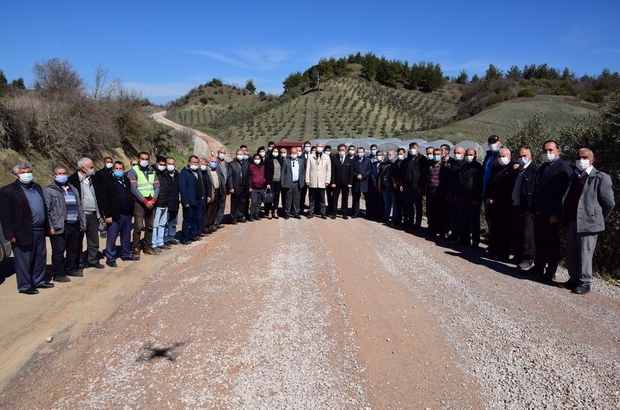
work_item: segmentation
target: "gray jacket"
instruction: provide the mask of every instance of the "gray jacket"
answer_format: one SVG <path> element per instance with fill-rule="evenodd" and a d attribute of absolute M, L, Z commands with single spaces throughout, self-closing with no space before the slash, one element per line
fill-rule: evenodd
<path fill-rule="evenodd" d="M 615 206 L 614 194 L 612 187 L 612 181 L 610 176 L 593 168 L 588 176 L 580 195 L 577 210 L 577 232 L 580 233 L 592 234 L 601 232 L 605 230 L 605 221 L 609 216 Z M 574 172 L 569 179 L 568 187 L 564 193 L 562 210 L 560 222 L 562 227 L 567 224 L 566 217 L 566 199 L 570 190 L 571 185 L 576 175 Z"/>
<path fill-rule="evenodd" d="M 57 185 L 54 182 L 43 189 L 43 195 L 46 207 L 48 220 L 50 225 L 58 234 L 62 234 L 64 231 L 65 222 L 67 217 L 67 212 L 65 199 L 61 188 Z M 86 230 L 86 220 L 79 192 L 73 185 L 68 184 L 76 199 L 78 207 L 80 227 L 80 231 L 83 232 Z"/>

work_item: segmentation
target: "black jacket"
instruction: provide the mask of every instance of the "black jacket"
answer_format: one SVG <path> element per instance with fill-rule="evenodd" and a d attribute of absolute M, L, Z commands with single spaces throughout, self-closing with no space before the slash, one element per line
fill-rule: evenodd
<path fill-rule="evenodd" d="M 456 192 L 459 199 L 463 199 L 480 202 L 482 195 L 482 180 L 483 172 L 482 165 L 475 160 L 470 163 L 464 164 L 460 169 L 458 174 L 459 178 L 459 184 Z"/>
<path fill-rule="evenodd" d="M 343 157 L 345 158 L 342 164 L 339 155 L 335 155 L 331 157 L 331 184 L 334 184 L 338 187 L 342 187 L 353 184 L 353 160 L 347 156 Z"/>
<path fill-rule="evenodd" d="M 276 158 L 271 157 L 273 156 L 268 156 L 270 157 L 265 158 L 264 162 L 265 170 L 265 175 L 267 182 L 268 185 L 271 185 L 273 182 L 273 178 L 275 170 L 274 163 L 276 161 L 279 163 L 280 167 L 280 180 L 281 182 L 281 177 L 283 160 L 280 157 Z"/>
<path fill-rule="evenodd" d="M 563 159 L 559 158 L 551 163 L 545 163 L 539 167 L 536 177 L 536 184 L 532 201 L 530 212 L 547 221 L 553 214 L 559 218 L 561 214 L 562 202 L 563 196 L 568 186 L 569 178 L 572 172 L 571 168 Z"/>
<path fill-rule="evenodd" d="M 484 195 L 486 199 L 493 199 L 494 203 L 494 208 L 500 208 L 504 209 L 512 206 L 512 193 L 517 170 L 514 169 L 515 162 L 510 162 L 508 165 L 495 168 L 492 172 Z"/>
<path fill-rule="evenodd" d="M 414 189 L 426 187 L 428 176 L 428 158 L 420 154 L 416 156 L 409 158 L 406 162 L 407 165 L 404 170 L 405 174 L 404 179 L 404 184 L 405 188 Z"/>
<path fill-rule="evenodd" d="M 119 221 L 121 216 L 121 204 L 119 200 L 119 189 L 118 185 L 122 186 L 113 175 L 111 178 L 107 178 L 100 180 L 98 184 L 95 185 L 95 190 L 100 213 L 103 218 L 111 218 L 115 221 Z M 125 174 L 122 178 L 130 203 L 133 205 L 133 196 L 131 192 L 131 188 L 130 181 Z M 127 215 L 131 215 L 131 213 L 125 213 Z"/>
<path fill-rule="evenodd" d="M 6 239 L 15 238 L 17 246 L 23 246 L 32 244 L 33 240 L 32 217 L 30 206 L 19 181 L 16 181 L 6 186 L 1 189 L 0 200 L 0 220 L 2 224 L 4 235 Z M 45 203 L 41 186 L 34 182 L 34 188 L 41 196 L 41 200 Z M 49 231 L 49 224 L 47 220 L 47 215 L 45 225 Z"/>
<path fill-rule="evenodd" d="M 179 197 L 180 195 L 178 182 L 179 172 L 176 170 L 174 170 L 171 176 L 169 171 L 165 171 L 165 173 L 161 178 L 166 180 L 168 195 L 168 207 L 169 211 L 178 211 L 180 202 Z M 162 184 L 161 179 L 160 180 L 160 184 Z"/>
<path fill-rule="evenodd" d="M 524 216 L 529 215 L 532 203 L 536 182 L 536 176 L 539 168 L 537 164 L 531 162 L 529 166 L 525 170 L 523 173 L 520 192 L 520 203 L 519 207 L 521 215 Z M 517 172 L 521 172 L 520 170 Z"/>
<path fill-rule="evenodd" d="M 172 182 L 170 178 L 165 178 L 168 174 L 168 170 L 160 171 L 156 169 L 155 172 L 160 183 L 160 189 L 158 198 L 156 206 L 164 208 L 164 207 L 168 207 L 169 202 L 170 198 L 170 191 Z"/>
<path fill-rule="evenodd" d="M 236 195 L 242 191 L 249 192 L 250 184 L 250 172 L 249 165 L 248 161 L 244 161 L 240 162 L 236 159 L 232 161 L 227 163 L 228 169 L 228 174 L 227 189 L 229 190 L 234 189 Z"/>

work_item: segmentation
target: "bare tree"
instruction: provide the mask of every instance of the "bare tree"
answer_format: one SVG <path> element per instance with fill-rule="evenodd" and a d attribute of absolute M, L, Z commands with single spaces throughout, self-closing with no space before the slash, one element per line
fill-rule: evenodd
<path fill-rule="evenodd" d="M 53 58 L 46 61 L 35 63 L 33 70 L 35 77 L 34 89 L 42 91 L 49 95 L 64 96 L 82 93 L 83 85 L 83 80 L 67 60 L 61 60 L 57 58 Z"/>
<path fill-rule="evenodd" d="M 109 70 L 100 64 L 94 70 L 94 78 L 93 83 L 89 87 L 91 98 L 98 101 L 111 97 L 121 86 L 119 79 L 111 79 L 110 77 Z"/>
<path fill-rule="evenodd" d="M 316 81 L 317 89 L 317 93 L 319 97 L 320 95 L 320 81 L 322 77 L 322 76 L 319 70 L 316 70 L 314 74 Z"/>

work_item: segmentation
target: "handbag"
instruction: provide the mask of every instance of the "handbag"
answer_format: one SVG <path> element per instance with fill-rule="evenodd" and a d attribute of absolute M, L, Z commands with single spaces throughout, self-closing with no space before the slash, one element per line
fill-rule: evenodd
<path fill-rule="evenodd" d="M 4 236 L 1 224 L 0 225 L 0 261 L 10 256 L 12 251 L 12 246 L 10 242 L 6 240 Z"/>
<path fill-rule="evenodd" d="M 263 200 L 264 205 L 269 205 L 273 204 L 273 194 L 271 191 L 271 189 L 267 189 L 269 190 L 266 190 Z"/>

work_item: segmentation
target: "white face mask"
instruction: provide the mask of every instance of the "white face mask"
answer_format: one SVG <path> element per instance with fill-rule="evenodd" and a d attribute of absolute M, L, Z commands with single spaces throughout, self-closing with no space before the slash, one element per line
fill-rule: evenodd
<path fill-rule="evenodd" d="M 547 154 L 543 154 L 542 156 L 542 159 L 543 161 L 549 163 L 547 162 L 552 162 L 555 158 L 555 154 L 551 153 Z"/>
<path fill-rule="evenodd" d="M 472 155 L 466 155 L 465 158 L 468 163 L 469 163 L 473 162 L 474 158 L 474 156 Z"/>
<path fill-rule="evenodd" d="M 382 162 L 384 158 L 383 156 L 379 155 L 376 157 L 378 162 Z"/>
<path fill-rule="evenodd" d="M 345 151 L 339 151 L 339 155 L 341 158 L 345 157 Z"/>
<path fill-rule="evenodd" d="M 331 151 L 327 150 L 329 151 L 324 151 L 325 154 L 329 156 L 330 154 L 331 156 Z"/>
<path fill-rule="evenodd" d="M 290 158 L 294 160 L 297 158 L 297 154 L 293 153 L 294 154 L 291 154 Z"/>
<path fill-rule="evenodd" d="M 398 160 L 402 160 L 400 161 L 404 160 L 404 155 L 402 154 L 398 154 Z"/>
<path fill-rule="evenodd" d="M 517 160 L 520 165 L 524 167 L 530 163 L 531 161 L 531 159 L 525 157 L 521 157 L 517 159 Z"/>
<path fill-rule="evenodd" d="M 237 155 L 236 158 L 238 161 L 242 161 L 244 159 L 244 155 L 240 154 L 241 155 Z"/>
<path fill-rule="evenodd" d="M 33 181 L 33 173 L 31 172 L 29 173 L 24 173 L 19 175 L 19 181 L 25 184 L 28 184 Z"/>
<path fill-rule="evenodd" d="M 433 160 L 434 156 L 431 152 L 430 154 L 427 154 L 427 158 L 430 160 Z"/>
<path fill-rule="evenodd" d="M 316 152 L 320 154 L 323 153 L 323 147 L 317 147 Z"/>
<path fill-rule="evenodd" d="M 276 158 L 278 157 L 279 153 L 277 151 L 273 151 L 272 154 L 273 157 Z"/>
<path fill-rule="evenodd" d="M 255 159 L 254 162 L 257 166 L 258 165 L 261 163 L 261 160 Z"/>
<path fill-rule="evenodd" d="M 505 166 L 510 162 L 510 159 L 507 157 L 499 157 L 498 162 L 499 160 L 500 165 Z"/>
<path fill-rule="evenodd" d="M 463 158 L 463 154 L 455 154 L 455 158 L 457 161 L 461 161 Z"/>
<path fill-rule="evenodd" d="M 281 152 L 280 157 L 284 159 L 285 157 L 286 159 L 287 154 L 286 153 L 282 153 Z"/>
<path fill-rule="evenodd" d="M 417 149 L 413 148 L 409 150 L 409 152 L 412 156 L 416 156 L 418 152 Z"/>
<path fill-rule="evenodd" d="M 576 160 L 575 164 L 578 170 L 582 172 L 586 170 L 586 169 L 590 167 L 590 160 L 586 159 L 580 159 Z"/>
<path fill-rule="evenodd" d="M 164 165 L 159 165 L 158 164 L 157 169 L 162 172 L 166 169 L 166 166 Z"/>
<path fill-rule="evenodd" d="M 139 163 L 140 167 L 144 168 L 148 167 L 149 163 L 148 160 L 141 160 Z"/>
<path fill-rule="evenodd" d="M 310 153 L 311 149 L 311 147 L 304 147 L 304 151 L 307 153 Z"/>
<path fill-rule="evenodd" d="M 361 159 L 363 158 L 365 154 L 362 152 L 358 152 L 357 155 L 358 158 Z"/>
<path fill-rule="evenodd" d="M 499 150 L 499 144 L 497 143 L 488 143 L 488 149 L 494 152 Z"/>
<path fill-rule="evenodd" d="M 192 165 L 194 164 L 190 165 L 190 169 L 193 171 L 197 171 L 199 169 L 199 165 Z"/>
<path fill-rule="evenodd" d="M 221 153 L 218 153 L 218 159 L 220 160 L 224 160 L 225 158 L 225 154 Z"/>
<path fill-rule="evenodd" d="M 206 171 L 208 168 L 208 166 L 203 164 L 201 166 L 200 164 L 200 168 L 202 171 Z"/>
<path fill-rule="evenodd" d="M 348 151 L 349 155 L 349 156 L 353 156 L 355 155 L 355 151 L 352 150 Z"/>
<path fill-rule="evenodd" d="M 105 166 L 106 169 L 112 169 L 113 165 L 113 163 L 106 163 Z"/>
<path fill-rule="evenodd" d="M 259 154 L 261 157 L 265 157 L 265 153 L 266 154 L 264 151 L 260 151 Z"/>
<path fill-rule="evenodd" d="M 167 165 L 166 168 L 169 172 L 173 172 L 175 169 L 175 165 Z"/>

